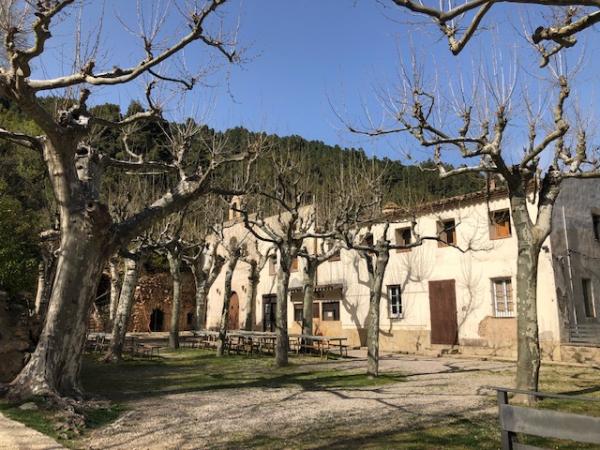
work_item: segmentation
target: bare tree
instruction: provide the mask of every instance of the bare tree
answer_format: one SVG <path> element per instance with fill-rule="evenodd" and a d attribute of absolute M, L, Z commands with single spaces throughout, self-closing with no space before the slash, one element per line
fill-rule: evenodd
<path fill-rule="evenodd" d="M 251 215 L 248 197 L 244 198 L 245 204 L 233 208 L 241 213 L 246 227 L 258 240 L 269 243 L 276 248 L 279 258 L 277 269 L 276 338 L 275 357 L 277 366 L 285 366 L 288 362 L 288 347 L 289 346 L 287 312 L 289 283 L 292 265 L 299 255 L 305 238 L 328 238 L 334 233 L 319 233 L 315 231 L 316 218 L 314 209 L 310 206 L 313 200 L 310 190 L 310 171 L 303 159 L 289 151 L 272 152 L 269 166 L 273 171 L 274 186 L 255 186 L 253 191 L 255 203 L 253 207 L 260 212 Z M 265 220 L 264 214 L 271 212 L 273 216 Z"/>
<path fill-rule="evenodd" d="M 57 230 L 44 230 L 40 235 L 41 260 L 38 269 L 38 279 L 35 303 L 35 312 L 38 318 L 43 322 L 45 319 L 49 304 L 51 295 L 54 277 L 56 271 L 57 255 L 57 245 L 61 233 Z"/>
<path fill-rule="evenodd" d="M 239 241 L 236 237 L 231 237 L 227 243 L 223 245 L 227 254 L 226 258 L 227 262 L 225 275 L 223 297 L 223 304 L 219 328 L 219 333 L 216 351 L 217 356 L 223 356 L 230 319 L 229 312 L 230 301 L 233 293 L 232 288 L 232 280 L 235 269 L 239 261 L 245 254 L 246 245 L 243 241 Z M 224 232 L 221 228 L 220 233 Z"/>
<path fill-rule="evenodd" d="M 9 394 L 14 398 L 42 395 L 80 396 L 79 373 L 87 316 L 103 269 L 109 256 L 155 222 L 180 209 L 211 189 L 214 171 L 228 162 L 246 159 L 246 152 L 226 152 L 224 147 L 208 149 L 207 157 L 191 165 L 183 164 L 190 148 L 184 140 L 170 162 L 152 162 L 140 157 L 123 160 L 113 158 L 86 144 L 95 126 L 117 129 L 157 117 L 161 113 L 151 94 L 157 82 L 172 82 L 179 86 L 192 87 L 196 77 L 187 78 L 167 73 L 163 64 L 196 41 L 214 49 L 232 63 L 238 60 L 231 41 L 224 35 L 209 35 L 209 20 L 225 4 L 225 0 L 207 0 L 172 9 L 180 12 L 187 23 L 178 30 L 186 30 L 184 35 L 171 34 L 173 42 L 165 42 L 162 36 L 157 43 L 157 29 L 141 31 L 144 54 L 134 66 L 124 68 L 115 66 L 107 70 L 99 70 L 93 57 L 77 60 L 73 73 L 55 78 L 35 79 L 32 69 L 34 63 L 44 54 L 57 18 L 74 6 L 75 0 L 46 0 L 37 2 L 24 2 L 23 19 L 12 23 L 5 31 L 4 45 L 9 62 L 0 70 L 0 95 L 14 102 L 42 129 L 42 136 L 32 136 L 12 130 L 0 129 L 0 137 L 18 145 L 37 150 L 44 156 L 53 192 L 60 209 L 60 252 L 47 318 L 36 350 L 25 367 L 12 383 Z M 122 223 L 114 223 L 99 196 L 104 170 L 107 166 L 131 172 L 153 170 L 168 171 L 178 177 L 175 186 L 147 207 Z M 115 122 L 93 116 L 87 106 L 93 87 L 108 87 L 129 83 L 142 77 L 150 79 L 146 90 L 149 109 Z M 80 90 L 79 98 L 55 115 L 45 109 L 40 99 L 46 92 L 58 89 Z M 19 46 L 18 37 L 31 36 L 31 46 Z"/>
<path fill-rule="evenodd" d="M 121 256 L 124 262 L 124 271 L 122 285 L 119 291 L 119 298 L 117 302 L 116 310 L 112 322 L 112 327 L 110 345 L 107 353 L 103 359 L 107 362 L 116 362 L 121 360 L 127 331 L 130 319 L 134 301 L 135 293 L 144 259 L 149 251 L 151 251 L 146 242 L 140 240 L 132 245 L 130 250 L 124 251 Z"/>
<path fill-rule="evenodd" d="M 572 128 L 565 106 L 571 91 L 567 75 L 554 71 L 557 90 L 553 108 L 547 108 L 547 102 L 541 102 L 537 107 L 529 98 L 527 87 L 517 91 L 516 77 L 500 84 L 495 77 L 482 75 L 479 82 L 474 82 L 469 92 L 460 89 L 456 101 L 447 106 L 456 113 L 458 122 L 454 131 L 447 117 L 443 117 L 436 102 L 440 102 L 442 95 L 423 86 L 423 76 L 415 69 L 412 76 L 405 76 L 402 99 L 397 103 L 387 105 L 394 110 L 394 120 L 401 124 L 392 129 L 371 130 L 370 134 L 406 132 L 413 136 L 423 147 L 430 148 L 441 178 L 467 173 L 485 173 L 491 176 L 499 176 L 508 190 L 515 233 L 518 241 L 517 270 L 517 311 L 518 345 L 517 386 L 522 389 L 538 390 L 540 358 L 537 305 L 537 280 L 539 256 L 542 246 L 552 229 L 552 212 L 562 181 L 567 178 L 600 177 L 600 164 L 595 154 L 591 153 L 582 121 Z M 528 130 L 527 143 L 521 154 L 516 154 L 506 145 L 510 120 L 516 124 L 518 120 L 525 120 Z M 443 165 L 444 155 L 454 150 L 472 164 L 449 170 Z M 519 97 L 527 114 L 526 118 L 513 117 L 514 95 Z M 536 206 L 535 217 L 530 214 L 527 204 Z"/>

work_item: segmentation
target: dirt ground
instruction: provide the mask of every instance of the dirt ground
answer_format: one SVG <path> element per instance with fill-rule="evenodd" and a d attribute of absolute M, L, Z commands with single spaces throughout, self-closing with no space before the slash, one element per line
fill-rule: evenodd
<path fill-rule="evenodd" d="M 384 357 L 381 363 L 381 371 L 400 371 L 406 375 L 405 381 L 377 387 L 310 389 L 296 387 L 228 389 L 158 396 L 134 401 L 127 406 L 131 409 L 111 425 L 93 432 L 83 445 L 91 449 L 144 449 L 249 448 L 260 442 L 262 448 L 296 447 L 295 442 L 304 433 L 310 432 L 315 435 L 314 448 L 350 448 L 354 438 L 369 433 L 385 432 L 391 428 L 409 430 L 422 425 L 438 425 L 455 418 L 495 413 L 494 393 L 481 387 L 487 385 L 507 386 L 512 384 L 513 363 L 447 358 L 431 358 L 393 355 Z M 364 357 L 351 360 L 323 362 L 323 369 L 365 369 Z M 336 433 L 325 432 L 333 429 L 340 431 Z"/>
<path fill-rule="evenodd" d="M 65 448 L 49 437 L 37 431 L 31 429 L 20 423 L 10 419 L 0 413 L 0 450 L 56 450 Z"/>

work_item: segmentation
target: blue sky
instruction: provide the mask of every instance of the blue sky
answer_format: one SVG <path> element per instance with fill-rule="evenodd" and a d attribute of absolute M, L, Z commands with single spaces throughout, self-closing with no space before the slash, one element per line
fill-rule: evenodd
<path fill-rule="evenodd" d="M 431 74 L 436 72 L 440 83 L 463 76 L 468 80 L 470 67 L 489 56 L 492 45 L 510 61 L 515 54 L 524 68 L 519 76 L 547 76 L 527 60 L 537 58 L 513 28 L 520 26 L 512 7 L 501 7 L 485 20 L 503 31 L 495 33 L 484 33 L 476 38 L 459 57 L 451 56 L 436 27 L 401 12 L 388 1 L 360 0 L 232 0 L 225 10 L 225 27 L 233 27 L 239 18 L 240 25 L 239 44 L 247 49 L 248 61 L 240 67 L 223 67 L 205 80 L 210 87 L 198 87 L 187 95 L 184 103 L 170 101 L 168 114 L 175 119 L 192 114 L 200 115 L 208 125 L 220 129 L 241 125 L 254 130 L 262 130 L 283 135 L 293 134 L 343 146 L 362 146 L 370 153 L 397 158 L 402 156 L 401 148 L 413 147 L 419 160 L 428 154 L 412 141 L 402 138 L 381 139 L 361 138 L 347 132 L 333 110 L 356 123 L 365 118 L 365 108 L 377 119 L 382 112 L 373 91 L 394 87 L 399 61 L 408 61 L 413 49 Z M 88 3 L 84 18 L 84 34 L 94 30 L 104 9 L 103 33 L 100 41 L 105 52 L 99 55 L 99 64 L 109 68 L 114 64 L 126 65 L 138 60 L 141 53 L 140 45 L 123 27 L 122 21 L 133 28 L 137 26 L 136 2 L 132 0 L 95 0 Z M 70 55 L 74 19 L 73 15 L 64 21 L 54 34 L 49 53 L 37 68 L 49 74 L 69 71 L 58 63 Z M 130 86 L 95 90 L 93 100 L 98 103 L 116 102 L 126 106 L 132 98 L 142 97 L 143 80 Z M 591 56 L 598 51 L 593 39 L 587 39 L 585 82 L 594 85 L 597 65 Z M 211 53 L 196 45 L 185 52 L 185 59 L 190 67 L 200 67 Z M 173 11 L 164 28 L 163 37 L 168 38 L 181 33 L 181 22 Z M 154 1 L 141 0 L 148 18 Z M 588 99 L 594 96 L 593 87 L 582 89 Z M 532 22 L 539 22 L 539 16 L 532 10 Z"/>

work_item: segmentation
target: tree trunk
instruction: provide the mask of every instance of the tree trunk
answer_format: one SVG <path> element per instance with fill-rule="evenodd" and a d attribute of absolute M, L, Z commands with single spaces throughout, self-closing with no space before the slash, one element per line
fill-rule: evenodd
<path fill-rule="evenodd" d="M 141 261 L 131 258 L 125 258 L 125 272 L 117 310 L 113 321 L 110 348 L 104 360 L 108 362 L 121 360 L 123 348 L 133 305 L 135 293 L 139 276 L 141 265 Z"/>
<path fill-rule="evenodd" d="M 379 373 L 379 342 L 380 320 L 380 308 L 383 280 L 389 259 L 389 249 L 380 249 L 377 254 L 375 266 L 369 269 L 370 293 L 367 332 L 367 346 L 368 350 L 367 367 L 367 375 L 373 377 L 377 377 Z M 368 254 L 367 258 L 374 258 Z"/>
<path fill-rule="evenodd" d="M 245 321 L 244 322 L 244 330 L 248 331 L 252 331 L 254 327 L 255 321 L 255 310 L 257 294 L 257 289 L 260 279 L 258 271 L 258 263 L 255 261 L 250 261 L 250 274 L 248 278 L 249 282 L 248 304 L 247 304 Z"/>
<path fill-rule="evenodd" d="M 232 294 L 232 279 L 235 268 L 239 259 L 239 254 L 231 255 L 225 277 L 223 305 L 219 330 L 219 335 L 216 352 L 217 356 L 223 356 L 227 333 L 229 316 L 229 307 Z"/>
<path fill-rule="evenodd" d="M 284 261 L 280 261 L 279 268 L 277 274 L 277 289 L 276 318 L 275 322 L 276 334 L 275 359 L 277 367 L 287 366 L 288 362 L 288 346 L 289 346 L 287 313 L 288 292 L 290 273 L 290 264 L 286 264 Z"/>
<path fill-rule="evenodd" d="M 11 384 L 9 395 L 14 400 L 26 398 L 35 395 L 54 395 L 76 397 L 81 397 L 79 374 L 86 333 L 87 321 L 103 269 L 111 252 L 110 237 L 108 233 L 110 218 L 106 210 L 89 205 L 89 209 L 61 215 L 61 229 L 60 254 L 58 258 L 55 278 L 46 319 L 37 347 L 27 364 Z"/>
<path fill-rule="evenodd" d="M 109 314 L 109 318 L 112 324 L 115 318 L 119 301 L 121 285 L 121 280 L 119 270 L 119 260 L 117 256 L 115 256 L 109 259 L 110 285 L 110 299 Z"/>
<path fill-rule="evenodd" d="M 42 260 L 39 265 L 38 270 L 38 279 L 35 303 L 35 313 L 42 323 L 44 322 L 47 312 L 52 292 L 52 287 L 56 273 L 57 259 L 55 255 L 56 245 L 58 239 L 54 237 L 59 234 L 54 230 L 49 230 L 41 234 L 42 241 L 40 245 Z"/>
<path fill-rule="evenodd" d="M 194 277 L 195 289 L 195 320 L 194 329 L 198 331 L 206 328 L 206 313 L 208 289 L 207 284 L 207 278 L 205 272 L 201 269 L 193 268 L 192 271 Z"/>
<path fill-rule="evenodd" d="M 178 248 L 174 250 L 169 250 L 167 254 L 168 258 L 170 272 L 173 282 L 172 309 L 169 336 L 169 348 L 174 349 L 179 349 L 179 327 L 181 304 L 181 256 Z"/>
<path fill-rule="evenodd" d="M 533 235 L 533 227 L 527 209 L 526 196 L 516 194 L 511 199 L 511 206 L 515 231 L 518 240 L 516 301 L 517 305 L 517 364 L 516 385 L 518 389 L 537 391 L 539 386 L 540 354 L 537 305 L 537 286 L 539 254 L 543 240 Z"/>
<path fill-rule="evenodd" d="M 304 258 L 305 263 L 303 277 L 303 305 L 302 328 L 302 334 L 309 335 L 313 335 L 313 313 L 314 293 L 318 263 L 314 258 Z"/>

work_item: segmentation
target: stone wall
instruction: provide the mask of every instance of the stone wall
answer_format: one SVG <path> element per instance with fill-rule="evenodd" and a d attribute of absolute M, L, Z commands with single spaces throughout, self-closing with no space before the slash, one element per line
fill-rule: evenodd
<path fill-rule="evenodd" d="M 13 302 L 9 300 L 8 295 L 4 292 L 0 290 L 0 382 L 9 382 L 17 375 L 24 365 L 30 353 L 34 350 L 36 341 L 40 331 L 40 327 L 37 321 L 33 317 L 29 317 L 26 307 L 17 302 Z"/>
<path fill-rule="evenodd" d="M 172 277 L 167 273 L 141 275 L 135 294 L 135 301 L 129 326 L 129 332 L 146 332 L 151 331 L 151 320 L 153 311 L 162 311 L 162 327 L 156 331 L 170 331 L 172 300 Z M 195 289 L 193 278 L 190 273 L 182 273 L 182 298 L 181 313 L 179 321 L 180 331 L 193 329 L 193 321 L 195 305 Z"/>

